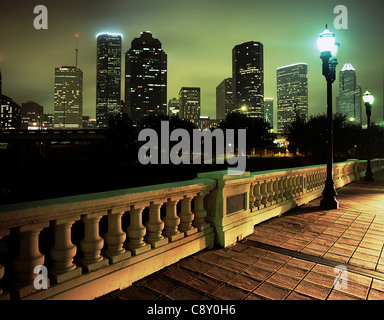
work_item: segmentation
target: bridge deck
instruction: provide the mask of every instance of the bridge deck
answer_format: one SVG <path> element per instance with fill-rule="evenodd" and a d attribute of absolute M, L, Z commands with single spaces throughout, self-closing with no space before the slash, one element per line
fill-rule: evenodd
<path fill-rule="evenodd" d="M 339 210 L 323 210 L 319 208 L 319 198 L 288 213 L 257 225 L 252 235 L 230 247 L 203 251 L 180 261 L 142 280 L 123 290 L 113 292 L 98 299 L 119 300 L 142 299 L 148 300 L 167 299 L 181 300 L 186 299 L 191 300 L 208 299 L 257 300 L 261 299 L 284 300 L 318 299 L 322 300 L 347 299 L 384 299 L 384 172 L 374 173 L 375 182 L 360 181 L 352 183 L 338 191 Z"/>

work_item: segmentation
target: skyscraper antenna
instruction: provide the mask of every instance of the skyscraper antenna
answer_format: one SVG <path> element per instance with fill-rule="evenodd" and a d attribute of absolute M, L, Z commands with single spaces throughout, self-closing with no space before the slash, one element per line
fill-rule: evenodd
<path fill-rule="evenodd" d="M 79 34 L 76 33 L 75 37 L 76 35 L 76 62 L 75 66 L 77 67 L 78 63 L 78 40 Z"/>

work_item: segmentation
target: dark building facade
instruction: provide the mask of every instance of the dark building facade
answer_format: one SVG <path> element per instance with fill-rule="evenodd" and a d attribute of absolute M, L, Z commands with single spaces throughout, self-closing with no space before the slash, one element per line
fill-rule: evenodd
<path fill-rule="evenodd" d="M 247 110 L 248 117 L 255 117 L 264 118 L 264 75 L 263 52 L 263 44 L 259 42 L 249 41 L 236 46 L 232 49 L 232 76 L 234 108 L 238 110 Z"/>
<path fill-rule="evenodd" d="M 222 81 L 216 88 L 216 119 L 222 120 L 225 119 L 226 115 L 233 111 L 234 107 L 233 101 L 232 82 L 232 78 L 227 78 Z"/>
<path fill-rule="evenodd" d="M 274 99 L 272 98 L 264 98 L 264 120 L 270 124 L 271 128 L 275 127 L 274 126 L 273 115 L 273 105 Z"/>
<path fill-rule="evenodd" d="M 96 96 L 96 115 L 97 127 L 104 128 L 108 126 L 108 119 L 110 115 L 116 115 L 121 113 L 121 62 L 122 40 L 122 34 L 106 33 L 97 34 L 97 73 Z"/>
<path fill-rule="evenodd" d="M 43 116 L 44 110 L 43 106 L 42 106 L 35 102 L 31 101 L 27 101 L 26 103 L 22 103 L 21 110 L 21 128 L 24 129 L 41 129 L 43 126 Z"/>
<path fill-rule="evenodd" d="M 154 38 L 150 32 L 142 32 L 140 37 L 133 40 L 131 44 L 131 49 L 126 52 L 125 59 L 125 102 L 130 110 L 131 116 L 136 123 L 141 121 L 141 119 L 151 115 L 167 115 L 167 55 L 162 49 L 161 43 L 158 39 Z"/>

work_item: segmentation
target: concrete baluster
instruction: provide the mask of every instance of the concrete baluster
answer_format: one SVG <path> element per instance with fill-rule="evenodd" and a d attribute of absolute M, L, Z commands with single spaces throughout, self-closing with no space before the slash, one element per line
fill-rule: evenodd
<path fill-rule="evenodd" d="M 173 200 L 170 197 L 166 203 L 166 215 L 164 219 L 165 227 L 163 234 L 165 236 L 169 239 L 170 243 L 180 239 L 184 237 L 184 233 L 181 233 L 178 229 L 178 227 L 180 223 L 180 219 L 177 214 L 177 206 L 178 200 Z"/>
<path fill-rule="evenodd" d="M 268 196 L 267 185 L 268 185 L 267 181 L 264 181 L 261 186 L 261 196 L 262 194 L 261 202 L 264 207 L 267 207 L 268 205 L 268 198 L 269 194 Z"/>
<path fill-rule="evenodd" d="M 283 193 L 283 196 L 284 200 L 289 199 L 289 195 L 288 180 L 288 176 L 283 176 L 285 177 L 282 177 L 281 181 Z"/>
<path fill-rule="evenodd" d="M 37 290 L 32 286 L 37 274 L 33 272 L 36 266 L 44 264 L 44 255 L 39 252 L 39 235 L 43 228 L 48 227 L 50 223 L 45 223 L 43 224 L 26 226 L 18 228 L 18 232 L 20 243 L 20 251 L 19 256 L 15 259 L 14 264 L 15 271 L 17 272 L 17 279 L 15 284 L 18 292 L 19 297 L 23 297 L 32 293 Z"/>
<path fill-rule="evenodd" d="M 187 236 L 193 234 L 197 232 L 197 228 L 192 227 L 192 222 L 194 219 L 194 215 L 191 210 L 191 202 L 192 198 L 185 195 L 183 199 L 181 200 L 181 204 L 180 221 L 179 230 L 183 232 L 184 232 L 185 236 Z"/>
<path fill-rule="evenodd" d="M 76 254 L 77 249 L 75 245 L 71 242 L 71 228 L 74 222 L 80 218 L 73 218 L 70 220 L 58 220 L 53 222 L 53 226 L 55 233 L 55 242 L 54 247 L 50 249 L 50 254 L 54 264 L 53 268 L 50 271 L 54 280 L 58 283 L 61 283 L 70 279 L 80 276 L 82 272 L 81 268 L 77 266 L 73 263 L 73 259 Z"/>
<path fill-rule="evenodd" d="M 255 208 L 255 203 L 256 197 L 255 199 L 254 191 L 255 183 L 251 183 L 250 185 L 249 198 L 249 207 L 252 212 Z"/>
<path fill-rule="evenodd" d="M 149 209 L 149 219 L 146 225 L 148 235 L 145 240 L 151 244 L 152 248 L 156 248 L 168 243 L 168 239 L 163 237 L 162 232 L 164 228 L 164 223 L 161 219 L 161 215 L 160 210 L 163 203 L 157 203 L 151 202 Z"/>
<path fill-rule="evenodd" d="M 101 254 L 101 250 L 104 245 L 104 240 L 99 235 L 99 223 L 101 216 L 84 215 L 82 218 L 84 225 L 84 239 L 80 241 L 80 248 L 84 256 L 80 260 L 80 265 L 82 266 L 89 272 L 102 268 L 108 265 L 108 259 L 104 258 Z"/>
<path fill-rule="evenodd" d="M 259 181 L 257 181 L 254 185 L 254 187 L 253 192 L 255 201 L 254 204 L 255 208 L 259 209 L 261 205 L 262 196 L 261 191 L 261 187 Z"/>
<path fill-rule="evenodd" d="M 274 198 L 275 192 L 273 190 L 273 181 L 271 180 L 267 182 L 268 201 L 271 205 L 275 204 Z"/>
<path fill-rule="evenodd" d="M 125 211 L 114 212 L 110 210 L 107 217 L 108 219 L 108 230 L 104 237 L 107 247 L 107 248 L 103 253 L 104 256 L 108 257 L 110 263 L 114 263 L 131 257 L 131 251 L 126 251 L 123 247 L 124 242 L 126 238 L 126 233 L 122 231 L 121 219 Z"/>
<path fill-rule="evenodd" d="M 135 208 L 134 206 L 131 206 L 130 213 L 130 224 L 127 230 L 127 234 L 129 241 L 126 246 L 132 253 L 136 255 L 151 250 L 151 245 L 144 242 L 144 237 L 146 233 L 146 229 L 142 223 L 142 211 L 145 209 L 142 207 Z"/>
<path fill-rule="evenodd" d="M 199 192 L 194 198 L 194 208 L 193 212 L 194 216 L 193 226 L 198 228 L 199 231 L 202 231 L 208 228 L 210 228 L 210 224 L 205 221 L 205 219 L 207 215 L 207 211 L 204 206 L 204 200 L 205 196 L 209 193 L 205 192 Z"/>

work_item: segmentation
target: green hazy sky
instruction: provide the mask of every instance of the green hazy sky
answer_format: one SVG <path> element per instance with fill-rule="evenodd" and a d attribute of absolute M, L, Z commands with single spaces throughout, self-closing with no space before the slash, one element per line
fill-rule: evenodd
<path fill-rule="evenodd" d="M 346 61 L 356 68 L 357 79 L 363 89 L 369 88 L 376 98 L 373 113 L 373 121 L 383 121 L 383 100 L 384 0 L 323 0 L 319 1 L 305 0 L 196 0 L 192 1 L 178 0 L 157 0 L 63 1 L 53 0 L 49 1 L 1 0 L 0 7 L 0 66 L 3 77 L 3 93 L 11 97 L 20 104 L 29 100 L 35 101 L 44 106 L 46 112 L 53 112 L 54 90 L 54 68 L 63 65 L 75 65 L 75 33 L 79 33 L 79 66 L 84 73 L 84 99 L 83 114 L 95 117 L 96 91 L 96 34 L 100 32 L 119 32 L 123 34 L 123 56 L 122 70 L 124 74 L 124 54 L 130 47 L 131 41 L 143 31 L 151 31 L 162 43 L 163 50 L 168 54 L 168 100 L 177 96 L 181 86 L 201 86 L 202 115 L 215 117 L 216 87 L 224 78 L 231 77 L 232 67 L 232 48 L 239 43 L 254 40 L 264 44 L 265 97 L 276 97 L 276 68 L 293 63 L 304 62 L 308 64 L 309 76 L 309 115 L 325 112 L 326 96 L 326 84 L 321 72 L 321 62 L 315 40 L 327 22 L 341 44 L 338 57 L 338 72 Z M 33 26 L 33 9 L 38 3 L 48 7 L 48 30 L 35 30 Z M 336 16 L 333 12 L 335 5 L 345 5 L 348 10 L 348 29 L 335 29 L 333 23 Z M 338 75 L 334 87 L 334 99 L 338 94 Z"/>

